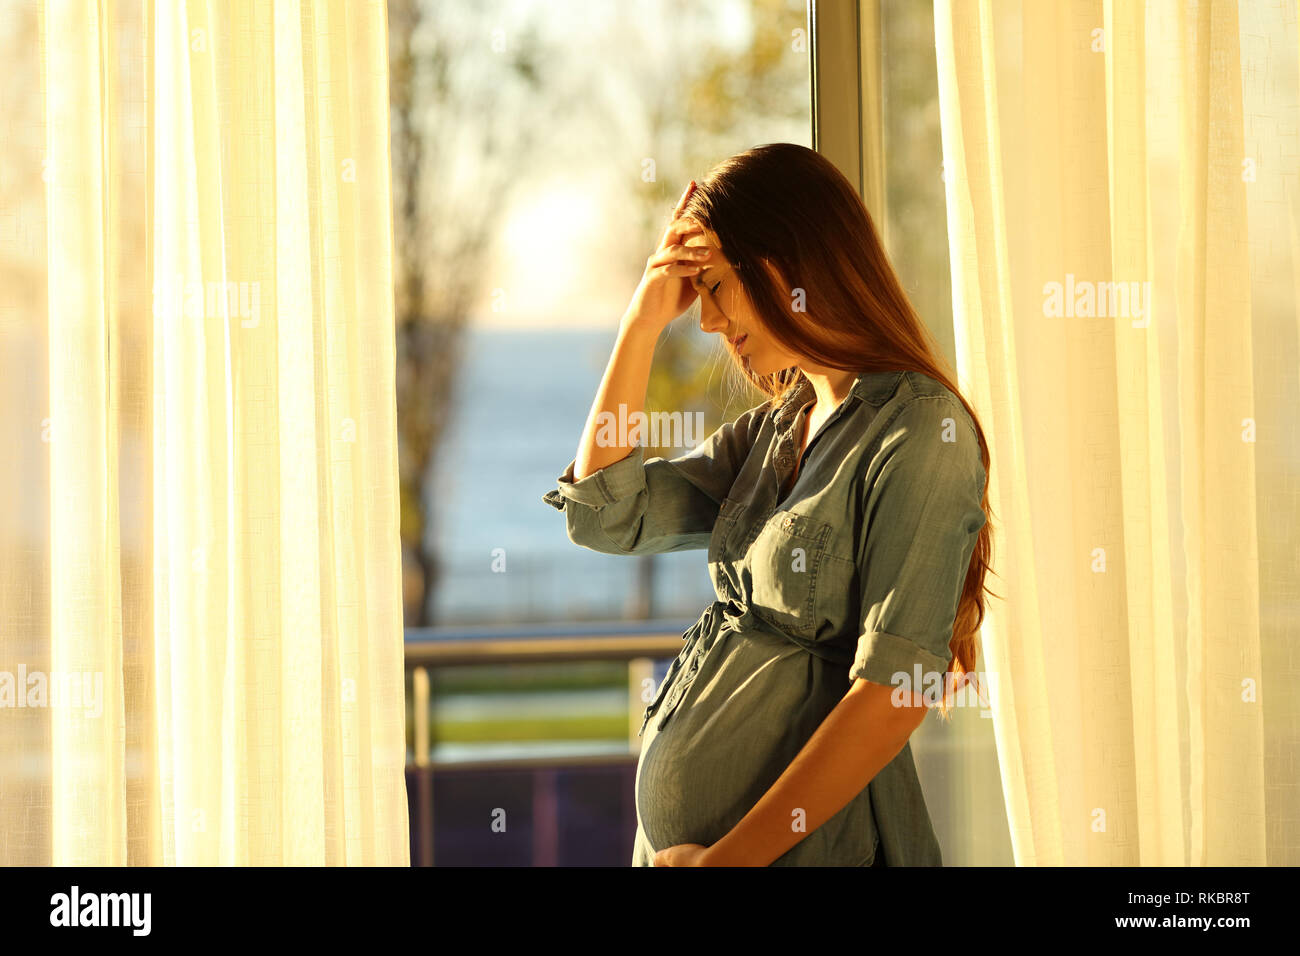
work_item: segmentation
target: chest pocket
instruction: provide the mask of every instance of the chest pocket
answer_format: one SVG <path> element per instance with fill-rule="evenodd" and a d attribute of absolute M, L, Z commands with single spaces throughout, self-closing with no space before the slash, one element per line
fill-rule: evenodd
<path fill-rule="evenodd" d="M 828 524 L 797 512 L 781 510 L 775 513 L 758 534 L 748 552 L 752 582 L 752 603 L 754 612 L 793 633 L 813 637 L 817 628 L 817 579 L 826 559 L 826 548 L 833 528 Z"/>

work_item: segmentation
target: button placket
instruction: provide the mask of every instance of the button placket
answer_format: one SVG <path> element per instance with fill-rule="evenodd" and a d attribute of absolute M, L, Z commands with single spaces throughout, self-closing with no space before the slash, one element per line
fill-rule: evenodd
<path fill-rule="evenodd" d="M 709 563 L 722 562 L 728 553 L 727 545 L 729 536 L 734 532 L 744 508 L 743 502 L 728 497 L 722 504 L 710 538 L 707 556 Z"/>
<path fill-rule="evenodd" d="M 643 713 L 643 718 L 638 735 L 642 734 L 649 720 L 656 712 L 673 684 L 674 680 L 681 668 L 682 658 L 680 654 L 673 662 L 656 692 L 655 696 Z"/>
<path fill-rule="evenodd" d="M 698 644 L 692 656 L 691 662 L 686 670 L 674 687 L 665 701 L 660 714 L 657 729 L 662 730 L 668 720 L 692 684 L 698 671 L 700 651 Z"/>
<path fill-rule="evenodd" d="M 641 736 L 650 718 L 661 711 L 663 715 L 657 725 L 660 730 L 691 683 L 698 670 L 700 656 L 708 647 L 703 640 L 704 636 L 715 632 L 716 619 L 721 612 L 722 602 L 715 601 L 682 636 L 688 642 L 673 663 L 659 688 L 655 698 L 645 710 L 638 736 Z M 687 666 L 683 673 L 683 663 Z"/>

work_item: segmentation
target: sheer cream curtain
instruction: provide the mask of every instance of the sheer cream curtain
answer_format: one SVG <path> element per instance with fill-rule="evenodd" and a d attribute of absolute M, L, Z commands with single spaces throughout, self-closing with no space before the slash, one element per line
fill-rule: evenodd
<path fill-rule="evenodd" d="M 0 183 L 0 268 L 6 290 L 0 320 L 0 435 L 9 460 L 0 475 L 0 864 L 309 865 L 409 864 L 395 422 L 386 15 L 383 0 L 52 2 L 7 4 L 0 25 L 7 61 L 3 93 L 9 173 Z"/>
<path fill-rule="evenodd" d="M 1300 164 L 1296 1 L 1172 0 L 1161 2 L 935 0 L 935 21 L 957 349 L 963 383 L 980 411 L 991 447 L 997 593 L 983 635 L 999 758 L 1016 862 L 1021 865 L 1295 865 L 1300 859 L 1300 797 L 1295 769 L 1300 602 L 1299 425 Z"/>

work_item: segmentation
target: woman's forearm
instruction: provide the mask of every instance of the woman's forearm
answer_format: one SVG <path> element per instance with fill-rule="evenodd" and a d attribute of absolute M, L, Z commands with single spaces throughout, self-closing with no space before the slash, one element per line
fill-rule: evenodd
<path fill-rule="evenodd" d="M 902 749 L 927 712 L 919 694 L 914 697 L 916 706 L 900 707 L 892 703 L 894 688 L 857 679 L 771 788 L 731 831 L 704 852 L 702 864 L 721 866 L 767 866 L 848 804 Z M 794 829 L 797 820 L 802 820 L 802 829 Z"/>
<path fill-rule="evenodd" d="M 625 434 L 617 423 L 633 421 L 637 412 L 644 412 L 650 370 L 659 331 L 637 320 L 634 313 L 630 312 L 621 321 L 617 339 L 589 415 L 575 459 L 574 479 L 581 479 L 627 457 L 635 446 L 636 430 L 629 427 Z M 604 422 L 614 422 L 614 427 L 601 427 Z"/>
<path fill-rule="evenodd" d="M 703 229 L 696 221 L 680 217 L 696 186 L 692 180 L 680 199 L 657 249 L 648 257 L 644 273 L 621 320 L 616 342 L 594 401 L 574 460 L 573 477 L 578 481 L 628 457 L 638 444 L 649 439 L 632 423 L 644 418 L 644 408 L 655 344 L 663 329 L 699 297 L 692 283 L 712 251 L 697 240 Z"/>

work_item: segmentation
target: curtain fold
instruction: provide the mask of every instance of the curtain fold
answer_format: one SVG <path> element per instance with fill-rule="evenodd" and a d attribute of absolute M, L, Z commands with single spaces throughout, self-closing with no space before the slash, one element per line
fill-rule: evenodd
<path fill-rule="evenodd" d="M 1300 599 L 1293 530 L 1297 525 L 1297 290 L 1297 13 L 1295 1 L 1243 5 L 1227 0 L 1162 2 L 934 0 L 957 349 L 961 381 L 982 415 L 992 457 L 990 497 L 997 519 L 992 600 L 983 635 L 999 756 L 1016 861 L 1020 865 L 1294 865 L 1300 857 L 1300 794 L 1293 770 L 1297 708 L 1290 698 L 1300 661 L 1292 640 Z"/>
<path fill-rule="evenodd" d="M 398 511 L 386 17 L 384 2 L 51 2 L 10 9 L 16 72 L 31 81 L 30 104 L 13 91 L 16 166 L 30 175 L 0 185 L 6 304 L 0 318 L 3 436 L 16 465 L 0 478 L 0 617 L 6 628 L 0 651 L 0 863 L 72 865 L 409 865 Z M 61 700 L 36 691 L 64 682 Z"/>

